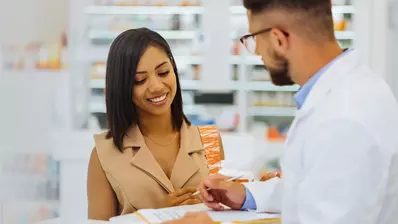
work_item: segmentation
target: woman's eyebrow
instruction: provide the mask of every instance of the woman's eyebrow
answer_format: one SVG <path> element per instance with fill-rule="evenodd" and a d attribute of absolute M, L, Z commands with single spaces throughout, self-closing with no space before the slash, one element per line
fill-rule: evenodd
<path fill-rule="evenodd" d="M 167 63 L 167 61 L 165 61 L 163 62 L 158 65 L 157 65 L 155 69 L 157 69 Z M 148 72 L 146 71 L 137 71 L 136 74 L 145 74 Z"/>

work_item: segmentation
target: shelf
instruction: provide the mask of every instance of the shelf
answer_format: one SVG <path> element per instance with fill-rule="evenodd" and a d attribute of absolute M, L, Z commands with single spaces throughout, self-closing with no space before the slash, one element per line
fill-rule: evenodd
<path fill-rule="evenodd" d="M 239 65 L 239 64 L 254 65 L 263 65 L 263 63 L 261 59 L 261 57 L 253 56 L 248 56 L 244 57 L 244 56 L 237 55 L 235 56 L 231 56 L 230 59 L 230 64 Z M 201 56 L 176 56 L 175 59 L 177 64 L 186 64 L 190 65 L 195 64 L 203 64 L 203 57 Z"/>
<path fill-rule="evenodd" d="M 180 80 L 180 83 L 182 90 L 199 90 L 200 88 L 200 86 L 199 81 L 193 80 Z"/>
<path fill-rule="evenodd" d="M 247 89 L 249 91 L 277 91 L 294 92 L 298 90 L 299 88 L 300 87 L 296 85 L 290 86 L 277 86 L 273 84 L 271 83 L 273 82 L 259 81 L 255 81 L 251 82 L 248 82 Z"/>
<path fill-rule="evenodd" d="M 167 31 L 156 31 L 164 38 L 170 40 L 191 40 L 195 38 L 199 33 L 201 31 L 193 31 L 169 30 Z M 94 30 L 89 32 L 89 38 L 92 39 L 98 39 L 105 40 L 109 39 L 112 40 L 116 38 L 119 34 L 123 32 L 124 31 L 100 31 Z M 335 33 L 336 39 L 341 40 L 349 40 L 354 39 L 354 32 L 352 31 L 335 31 Z M 236 38 L 236 36 L 231 33 L 229 38 Z M 259 63 L 257 59 L 256 65 L 258 63 Z"/>
<path fill-rule="evenodd" d="M 293 108 L 287 107 L 254 107 L 254 106 L 249 108 L 248 113 L 249 116 L 264 116 L 285 117 L 291 117 L 295 116 L 296 109 L 292 107 Z M 104 99 L 102 97 L 102 101 L 98 99 L 94 100 L 90 103 L 90 112 L 93 113 L 105 113 L 106 109 L 106 107 Z M 199 112 L 203 109 L 199 106 L 195 105 L 185 105 L 184 108 L 184 112 L 185 110 L 187 115 L 198 115 L 202 114 Z M 99 97 L 93 97 L 96 98 L 101 98 Z"/>
<path fill-rule="evenodd" d="M 293 108 L 287 107 L 269 107 L 253 106 L 249 108 L 248 113 L 249 116 L 263 116 L 286 117 L 291 117 L 295 116 L 296 109 L 292 107 Z"/>
<path fill-rule="evenodd" d="M 263 61 L 262 61 L 261 57 L 257 56 L 248 56 L 246 57 L 245 58 L 245 64 L 248 65 L 264 65 Z"/>
<path fill-rule="evenodd" d="M 94 96 L 91 101 L 89 108 L 90 113 L 106 113 L 105 97 Z M 194 105 L 190 105 L 186 104 L 188 105 L 184 105 L 184 111 L 186 115 L 193 115 L 193 116 L 197 115 L 201 115 L 204 110 L 203 106 Z"/>
<path fill-rule="evenodd" d="M 354 14 L 355 12 L 355 7 L 352 5 L 336 5 L 332 6 L 332 13 L 335 14 Z"/>
<path fill-rule="evenodd" d="M 351 5 L 336 5 L 332 6 L 332 13 L 335 14 L 351 14 L 355 13 L 355 7 Z M 231 6 L 230 9 L 231 13 L 234 14 L 246 14 L 246 9 L 242 6 Z"/>
<path fill-rule="evenodd" d="M 203 14 L 203 7 L 199 6 L 90 6 L 85 9 L 85 13 L 91 15 L 152 15 L 168 15 L 179 14 L 181 15 L 185 14 L 189 15 L 194 14 Z M 351 14 L 355 13 L 355 7 L 350 5 L 337 5 L 332 7 L 332 12 L 335 14 Z M 231 6 L 229 11 L 233 14 L 246 14 L 246 9 L 242 6 Z"/>
<path fill-rule="evenodd" d="M 93 89 L 104 89 L 105 87 L 105 79 L 91 79 L 90 82 L 90 88 Z"/>
<path fill-rule="evenodd" d="M 199 33 L 196 31 L 173 31 L 169 30 L 171 31 L 157 31 L 163 38 L 167 39 L 182 40 L 192 39 Z M 123 32 L 124 31 L 90 31 L 89 36 L 90 39 L 115 39 L 119 34 Z"/>
<path fill-rule="evenodd" d="M 77 58 L 82 61 L 88 62 L 99 61 L 106 61 L 109 51 L 109 47 L 100 47 L 96 48 L 93 47 L 89 48 L 80 49 L 77 55 Z M 237 55 L 235 56 L 231 56 L 230 61 L 231 64 L 235 64 L 237 65 L 241 64 L 252 65 L 263 65 L 261 57 L 255 56 L 248 56 L 244 57 L 244 56 Z M 186 55 L 188 56 L 174 56 L 175 62 L 176 60 L 177 65 L 199 65 L 203 64 L 203 57 L 199 55 L 198 56 L 192 55 L 193 56 Z"/>
<path fill-rule="evenodd" d="M 182 89 L 185 90 L 199 90 L 199 81 L 193 80 L 180 80 L 180 84 Z M 101 89 L 105 88 L 105 79 L 91 79 L 90 82 L 90 88 L 94 88 Z"/>
<path fill-rule="evenodd" d="M 354 32 L 352 31 L 335 31 L 335 33 L 336 39 L 341 40 L 350 40 L 354 39 Z"/>
<path fill-rule="evenodd" d="M 294 92 L 298 90 L 300 88 L 296 85 L 290 86 L 276 86 L 270 82 L 266 81 L 250 81 L 245 83 L 243 82 L 235 81 L 231 81 L 231 90 L 235 90 L 254 91 L 277 91 Z M 180 80 L 180 83 L 182 90 L 200 90 L 200 81 L 194 80 Z M 91 79 L 90 82 L 90 88 L 96 88 L 103 89 L 105 86 L 105 79 Z"/>
<path fill-rule="evenodd" d="M 92 100 L 92 101 L 89 106 L 89 109 L 90 113 L 106 113 L 106 107 L 105 100 L 103 100 L 103 102 L 99 100 Z M 97 98 L 96 96 L 95 98 Z"/>
<path fill-rule="evenodd" d="M 179 14 L 201 14 L 203 11 L 203 7 L 197 6 L 88 6 L 85 11 L 86 14 L 95 15 L 130 15 L 134 14 L 139 15 L 147 15 L 151 14 L 158 15 L 164 14 L 168 15 Z"/>

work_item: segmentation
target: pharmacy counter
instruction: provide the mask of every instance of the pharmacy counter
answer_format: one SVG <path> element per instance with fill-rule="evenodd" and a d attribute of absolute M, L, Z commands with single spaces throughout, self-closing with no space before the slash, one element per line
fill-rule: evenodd
<path fill-rule="evenodd" d="M 75 220 L 85 220 L 87 217 L 87 204 L 86 185 L 88 165 L 91 152 L 94 146 L 93 136 L 96 131 L 71 131 L 69 132 L 63 132 L 53 133 L 53 139 L 55 144 L 54 155 L 54 159 L 60 161 L 60 215 L 63 221 L 69 218 Z"/>
<path fill-rule="evenodd" d="M 87 219 L 87 206 L 86 185 L 88 164 L 91 152 L 94 146 L 93 135 L 101 131 L 74 131 L 72 132 L 59 132 L 53 134 L 54 146 L 55 144 L 54 158 L 60 162 L 60 216 L 63 221 L 69 221 L 66 219 L 81 220 Z M 255 163 L 261 163 L 257 166 L 265 167 L 266 162 L 280 156 L 282 152 L 282 146 L 279 142 L 274 144 L 263 142 L 256 142 L 250 135 L 234 134 L 222 134 L 223 142 L 225 150 L 226 164 L 234 164 L 233 166 L 247 167 Z"/>

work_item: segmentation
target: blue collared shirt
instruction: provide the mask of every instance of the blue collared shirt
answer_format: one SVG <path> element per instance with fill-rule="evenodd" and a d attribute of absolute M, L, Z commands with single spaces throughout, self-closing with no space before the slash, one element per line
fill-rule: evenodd
<path fill-rule="evenodd" d="M 294 98 L 294 100 L 298 109 L 301 109 L 309 93 L 317 81 L 326 70 L 339 59 L 352 50 L 350 49 L 345 49 L 344 52 L 330 62 L 324 67 L 320 70 L 305 83 L 298 91 L 295 95 Z"/>
<path fill-rule="evenodd" d="M 337 57 L 320 70 L 305 83 L 298 91 L 294 96 L 294 100 L 296 104 L 298 109 L 301 109 L 310 91 L 317 81 L 326 70 L 336 61 L 348 53 L 352 49 L 345 49 L 344 52 Z M 246 198 L 244 203 L 242 207 L 243 210 L 250 209 L 256 209 L 257 207 L 255 200 L 253 196 L 250 191 L 246 188 Z"/>

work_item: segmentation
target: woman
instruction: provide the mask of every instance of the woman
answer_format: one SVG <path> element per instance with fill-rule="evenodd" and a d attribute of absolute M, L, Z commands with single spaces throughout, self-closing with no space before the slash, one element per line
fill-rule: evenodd
<path fill-rule="evenodd" d="M 192 196 L 201 180 L 209 174 L 209 167 L 213 173 L 224 157 L 221 140 L 215 128 L 209 127 L 196 127 L 190 124 L 183 112 L 181 90 L 176 65 L 170 49 L 167 43 L 159 34 L 145 28 L 126 30 L 119 35 L 112 44 L 108 57 L 106 76 L 106 103 L 109 131 L 95 136 L 95 147 L 92 152 L 89 164 L 87 189 L 88 193 L 88 213 L 89 219 L 106 220 L 114 216 L 131 213 L 141 208 L 157 208 L 200 203 L 199 199 Z"/>

